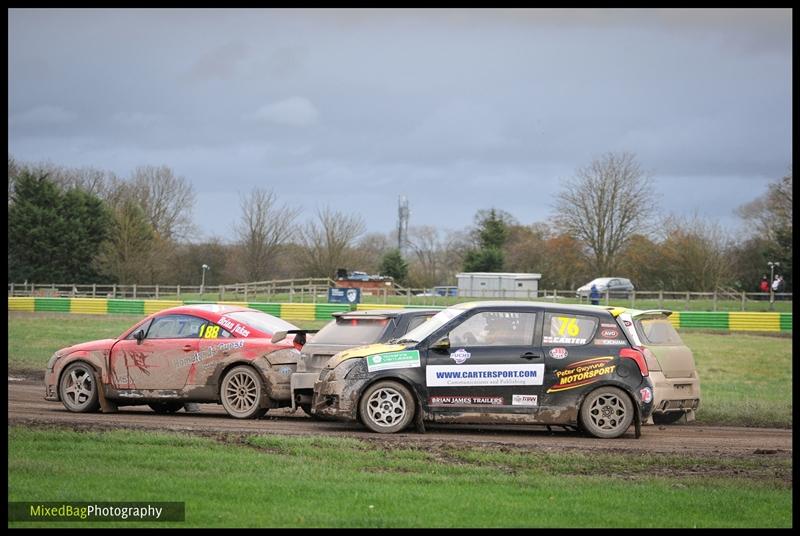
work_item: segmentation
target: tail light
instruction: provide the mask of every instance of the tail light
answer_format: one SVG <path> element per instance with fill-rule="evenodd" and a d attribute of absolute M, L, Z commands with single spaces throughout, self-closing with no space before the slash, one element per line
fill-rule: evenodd
<path fill-rule="evenodd" d="M 637 365 L 643 377 L 649 376 L 649 372 L 644 353 L 640 349 L 636 348 L 622 348 L 619 353 L 619 357 L 633 360 Z"/>

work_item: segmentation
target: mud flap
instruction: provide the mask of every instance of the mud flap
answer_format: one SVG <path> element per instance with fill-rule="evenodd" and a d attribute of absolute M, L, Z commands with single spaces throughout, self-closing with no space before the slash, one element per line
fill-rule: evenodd
<path fill-rule="evenodd" d="M 423 412 L 421 408 L 419 408 L 416 413 L 415 419 L 415 423 L 416 431 L 421 434 L 425 434 L 426 430 L 425 429 L 423 418 Z"/>
<path fill-rule="evenodd" d="M 93 376 L 98 392 L 98 398 L 100 405 L 102 413 L 118 413 L 118 408 L 117 404 L 113 402 L 108 400 L 105 396 L 104 390 L 100 381 L 100 379 L 96 371 L 93 371 Z"/>
<path fill-rule="evenodd" d="M 638 404 L 634 404 L 634 408 L 635 412 L 634 418 L 635 438 L 639 439 L 641 435 L 641 427 L 642 427 L 640 410 Z"/>

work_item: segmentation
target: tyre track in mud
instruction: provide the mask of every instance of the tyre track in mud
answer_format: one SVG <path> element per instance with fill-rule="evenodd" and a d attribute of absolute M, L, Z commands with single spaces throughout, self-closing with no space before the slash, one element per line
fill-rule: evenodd
<path fill-rule="evenodd" d="M 621 438 L 606 441 L 554 428 L 552 433 L 539 426 L 427 425 L 425 435 L 410 430 L 402 434 L 384 435 L 369 433 L 360 424 L 312 420 L 299 410 L 295 413 L 285 409 L 271 410 L 264 418 L 257 420 L 239 420 L 228 417 L 219 404 L 201 404 L 202 413 L 189 415 L 182 411 L 172 415 L 158 415 L 145 406 L 121 408 L 117 414 L 80 414 L 68 412 L 61 403 L 45 401 L 43 383 L 26 379 L 18 380 L 8 379 L 8 424 L 34 427 L 55 426 L 86 430 L 140 429 L 145 430 L 183 432 L 198 434 L 222 433 L 273 434 L 300 436 L 328 436 L 351 437 L 391 447 L 413 446 L 417 448 L 426 444 L 478 446 L 484 445 L 491 448 L 513 448 L 522 450 L 611 452 L 676 454 L 704 457 L 732 456 L 737 457 L 792 457 L 792 430 L 782 429 L 704 426 L 700 425 L 644 426 L 640 439 L 635 439 L 633 427 Z"/>

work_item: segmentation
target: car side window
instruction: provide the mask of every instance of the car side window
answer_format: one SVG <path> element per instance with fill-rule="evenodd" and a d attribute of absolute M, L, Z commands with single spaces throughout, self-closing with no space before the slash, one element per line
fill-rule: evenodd
<path fill-rule="evenodd" d="M 189 315 L 166 315 L 154 319 L 146 336 L 147 339 L 176 339 L 199 338 L 201 330 L 208 322 L 207 320 Z"/>
<path fill-rule="evenodd" d="M 448 336 L 452 347 L 459 346 L 477 347 L 482 346 L 529 346 L 533 344 L 533 337 L 536 314 L 504 311 L 487 311 L 475 314 L 450 331 Z"/>
<path fill-rule="evenodd" d="M 542 343 L 546 345 L 556 344 L 562 346 L 574 346 L 587 344 L 593 337 L 598 325 L 598 319 L 595 317 L 571 314 L 567 313 L 546 313 L 544 319 L 544 329 Z"/>

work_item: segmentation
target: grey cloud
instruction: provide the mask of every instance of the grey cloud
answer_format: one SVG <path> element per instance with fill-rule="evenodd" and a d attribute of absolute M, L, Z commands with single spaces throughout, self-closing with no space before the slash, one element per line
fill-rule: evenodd
<path fill-rule="evenodd" d="M 77 114 L 62 107 L 49 105 L 42 105 L 12 116 L 10 121 L 12 125 L 48 125 L 69 123 L 74 121 L 77 117 Z"/>
<path fill-rule="evenodd" d="M 279 125 L 298 127 L 303 127 L 312 125 L 318 122 L 319 113 L 314 105 L 306 98 L 295 96 L 266 105 L 260 108 L 255 112 L 254 117 L 258 120 Z"/>

